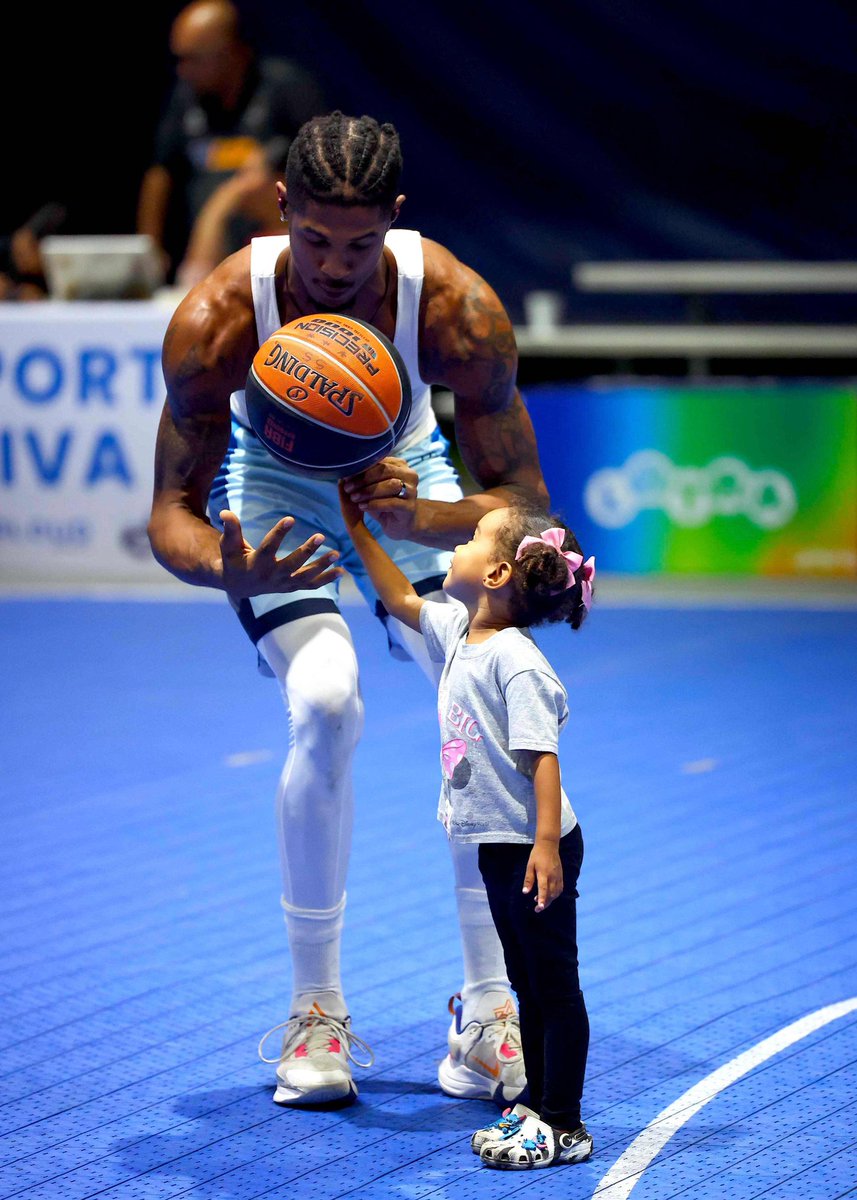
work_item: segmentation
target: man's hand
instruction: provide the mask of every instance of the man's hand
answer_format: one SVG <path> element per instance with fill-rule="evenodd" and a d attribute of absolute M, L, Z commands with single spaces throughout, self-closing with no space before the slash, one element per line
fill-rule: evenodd
<path fill-rule="evenodd" d="M 556 843 L 536 841 L 528 861 L 523 888 L 525 894 L 531 892 L 533 885 L 537 882 L 537 895 L 535 911 L 540 913 L 562 894 L 564 884 L 562 867 Z"/>
<path fill-rule="evenodd" d="M 369 515 L 378 521 L 386 534 L 396 540 L 410 539 L 413 535 L 416 513 L 418 474 L 402 459 L 387 457 L 359 474 L 343 480 L 341 485 L 345 492 L 364 514 Z"/>
<path fill-rule="evenodd" d="M 331 582 L 344 573 L 342 569 L 333 565 L 338 557 L 337 551 L 329 551 L 308 565 L 310 558 L 324 541 L 323 534 L 314 534 L 295 550 L 281 559 L 277 559 L 277 552 L 285 535 L 294 524 L 294 517 L 285 517 L 270 530 L 255 549 L 244 539 L 238 517 L 232 511 L 224 510 L 220 514 L 224 529 L 220 539 L 224 591 L 238 599 L 269 593 L 286 593 L 291 591 L 317 588 Z"/>

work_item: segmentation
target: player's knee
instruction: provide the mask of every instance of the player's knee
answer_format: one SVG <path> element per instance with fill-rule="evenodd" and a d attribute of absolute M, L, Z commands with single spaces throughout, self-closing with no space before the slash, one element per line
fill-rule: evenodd
<path fill-rule="evenodd" d="M 298 696 L 289 691 L 296 738 L 307 738 L 320 749 L 346 748 L 355 744 L 359 738 L 363 722 L 363 707 L 356 678 L 348 676 L 327 676 L 322 673 L 311 681 L 305 681 Z"/>
<path fill-rule="evenodd" d="M 356 742 L 361 732 L 363 708 L 359 690 L 357 659 L 344 622 L 338 614 L 321 614 L 304 618 L 277 628 L 265 637 L 260 644 L 267 659 L 279 681 L 290 715 L 294 739 L 298 747 L 322 751 L 329 749 L 346 750 Z"/>

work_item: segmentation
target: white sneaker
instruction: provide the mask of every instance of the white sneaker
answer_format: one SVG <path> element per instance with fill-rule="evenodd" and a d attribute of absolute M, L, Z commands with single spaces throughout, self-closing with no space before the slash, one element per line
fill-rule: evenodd
<path fill-rule="evenodd" d="M 461 1029 L 462 1006 L 455 1006 L 457 995 L 450 998 L 449 1007 L 454 1016 L 448 1035 L 449 1053 L 438 1066 L 438 1079 L 443 1092 L 457 1098 L 490 1099 L 512 1105 L 526 1084 L 518 1017 L 510 997 L 501 1008 L 494 1009 L 494 1016 L 487 1021 L 471 1021 Z"/>
<path fill-rule="evenodd" d="M 341 1020 L 327 1016 L 316 1003 L 308 1013 L 293 1017 L 269 1030 L 259 1042 L 259 1055 L 264 1063 L 277 1063 L 277 1087 L 273 1098 L 276 1103 L 284 1105 L 310 1105 L 341 1101 L 351 1102 L 357 1095 L 357 1088 L 353 1081 L 349 1062 L 366 1069 L 375 1061 L 370 1047 L 351 1031 L 349 1016 Z M 279 1058 L 266 1058 L 263 1053 L 264 1042 L 279 1029 L 285 1030 Z M 355 1043 L 369 1055 L 365 1062 L 355 1058 L 350 1050 Z"/>

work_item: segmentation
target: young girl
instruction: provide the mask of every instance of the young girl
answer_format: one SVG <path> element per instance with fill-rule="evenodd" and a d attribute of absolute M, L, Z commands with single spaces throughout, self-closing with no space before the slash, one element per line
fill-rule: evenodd
<path fill-rule="evenodd" d="M 593 1140 L 581 1122 L 580 1108 L 589 1038 L 588 1018 L 578 979 L 575 888 L 583 856 L 581 831 L 561 784 L 557 753 L 558 734 L 568 716 L 566 691 L 529 634 L 529 626 L 563 619 L 577 630 L 590 608 L 595 570 L 593 558 L 584 562 L 574 534 L 545 513 L 524 507 L 493 509 L 481 518 L 470 541 L 458 547 L 442 588 L 458 604 L 424 602 L 374 539 L 357 507 L 340 487 L 343 513 L 355 546 L 387 611 L 423 634 L 432 660 L 445 663 L 439 686 L 442 780 L 439 814 L 450 838 L 479 843 L 479 863 L 512 986 L 517 994 L 527 1086 L 514 1107 L 472 1136 L 471 1146 L 487 1167 L 523 1170 L 581 1161 L 592 1154 Z"/>

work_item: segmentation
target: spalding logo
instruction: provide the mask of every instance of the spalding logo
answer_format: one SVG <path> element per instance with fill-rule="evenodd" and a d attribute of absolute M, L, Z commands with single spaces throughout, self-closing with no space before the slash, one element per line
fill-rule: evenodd
<path fill-rule="evenodd" d="M 286 393 L 286 397 L 296 402 L 299 402 L 307 399 L 309 394 L 306 388 L 297 386 L 293 386 L 287 389 Z"/>
<path fill-rule="evenodd" d="M 301 361 L 277 342 L 270 349 L 264 361 L 264 365 L 275 369 L 298 380 L 301 384 L 306 383 L 347 417 L 351 417 L 356 403 L 361 403 L 364 399 L 363 394 L 352 389 L 338 380 L 330 378 L 320 371 Z M 308 398 L 306 392 L 300 399 Z M 288 391 L 287 396 L 291 397 Z"/>

